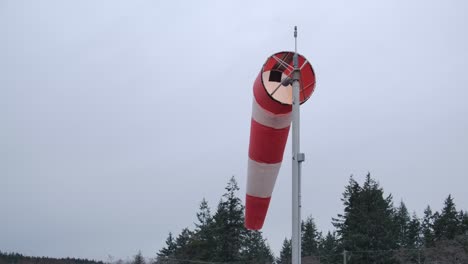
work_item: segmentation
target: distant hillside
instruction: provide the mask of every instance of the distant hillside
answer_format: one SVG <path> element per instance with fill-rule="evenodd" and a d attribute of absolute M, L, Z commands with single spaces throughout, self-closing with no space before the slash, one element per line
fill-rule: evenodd
<path fill-rule="evenodd" d="M 24 256 L 20 254 L 16 253 L 4 253 L 0 251 L 0 264 L 104 264 L 104 262 L 84 259 L 68 258 L 59 258 L 61 259 L 46 257 L 36 257 Z"/>

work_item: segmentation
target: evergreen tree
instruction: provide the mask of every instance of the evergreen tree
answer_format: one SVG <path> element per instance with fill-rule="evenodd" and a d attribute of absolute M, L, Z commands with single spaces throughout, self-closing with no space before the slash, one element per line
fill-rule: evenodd
<path fill-rule="evenodd" d="M 357 217 L 355 208 L 358 206 L 358 196 L 361 192 L 361 188 L 358 183 L 354 180 L 351 175 L 349 182 L 347 186 L 345 186 L 345 190 L 341 199 L 345 208 L 344 209 L 344 214 L 338 214 L 338 218 L 332 218 L 332 224 L 338 229 L 338 234 L 343 240 L 348 231 L 350 223 L 357 221 L 358 217 Z"/>
<path fill-rule="evenodd" d="M 202 202 L 200 204 L 200 211 L 195 215 L 197 215 L 198 223 L 195 224 L 196 227 L 200 230 L 205 229 L 211 225 L 213 219 L 212 218 L 209 206 L 208 207 L 208 202 L 203 198 Z"/>
<path fill-rule="evenodd" d="M 135 255 L 133 260 L 132 263 L 133 264 L 146 264 L 144 257 L 143 258 L 142 254 L 140 250 L 137 254 L 138 255 Z"/>
<path fill-rule="evenodd" d="M 209 206 L 205 199 L 202 200 L 199 210 L 196 215 L 197 220 L 194 231 L 191 231 L 187 228 L 183 229 L 178 237 L 174 239 L 171 232 L 166 240 L 166 246 L 157 253 L 156 263 L 173 264 L 189 263 L 189 261 L 224 262 L 261 263 L 271 263 L 274 259 L 270 249 L 265 240 L 262 236 L 261 232 L 247 231 L 244 226 L 244 210 L 241 200 L 235 195 L 239 189 L 233 176 L 227 184 L 226 191 L 219 203 L 215 213 L 212 217 Z"/>
<path fill-rule="evenodd" d="M 9 253 L 1 252 L 0 250 L 0 264 L 11 264 L 15 263 L 16 264 L 104 264 L 104 262 L 85 259 L 73 258 L 68 257 L 66 258 L 61 258 L 41 257 L 25 256 L 21 254 L 17 253 L 12 253 L 14 252 Z"/>
<path fill-rule="evenodd" d="M 344 214 L 338 216 L 338 218 L 333 220 L 333 223 L 336 228 L 343 246 L 347 251 L 359 251 L 364 253 L 353 257 L 350 263 L 373 263 L 377 261 L 380 263 L 394 263 L 394 261 L 388 254 L 382 253 L 386 250 L 396 249 L 398 245 L 398 231 L 394 221 L 394 210 L 391 195 L 383 198 L 383 190 L 376 181 L 367 174 L 366 179 L 362 187 L 351 177 L 349 184 L 345 189 L 342 200 L 345 207 Z M 378 254 L 367 254 L 367 251 L 383 252 Z"/>
<path fill-rule="evenodd" d="M 175 241 L 176 246 L 175 251 L 175 258 L 180 259 L 192 259 L 196 253 L 196 252 L 191 245 L 193 232 L 188 229 L 189 228 L 184 228 Z"/>
<path fill-rule="evenodd" d="M 460 234 L 460 225 L 457 211 L 456 210 L 455 205 L 452 198 L 450 194 L 445 201 L 444 206 L 440 215 L 441 216 L 434 220 L 434 231 L 435 239 L 438 240 L 450 239 L 454 239 L 456 235 Z"/>
<path fill-rule="evenodd" d="M 406 239 L 406 248 L 413 249 L 420 248 L 421 244 L 422 244 L 421 237 L 421 224 L 416 214 L 417 213 L 413 213 L 412 217 L 408 225 L 408 227 Z"/>
<path fill-rule="evenodd" d="M 239 189 L 236 181 L 234 177 L 232 177 L 225 188 L 227 192 L 223 196 L 219 204 L 216 212 L 214 216 L 214 226 L 213 235 L 216 247 L 214 251 L 215 261 L 224 262 L 232 262 L 240 260 L 240 251 L 245 231 L 244 224 L 244 219 L 243 206 L 241 201 L 235 194 Z"/>
<path fill-rule="evenodd" d="M 433 246 L 434 244 L 434 216 L 431 209 L 429 205 L 428 205 L 424 211 L 424 215 L 423 220 L 421 226 L 421 230 L 423 237 L 423 241 L 424 247 L 428 248 Z"/>
<path fill-rule="evenodd" d="M 263 237 L 261 231 L 246 231 L 241 250 L 241 259 L 242 263 L 255 264 L 266 264 L 266 263 L 270 264 L 274 262 L 274 257 L 272 253 L 270 248 Z"/>
<path fill-rule="evenodd" d="M 213 253 L 213 249 L 215 248 L 215 244 L 213 236 L 213 219 L 207 202 L 204 198 L 200 205 L 200 210 L 197 214 L 197 218 L 198 222 L 195 223 L 196 229 L 192 236 L 190 245 L 193 250 L 194 254 L 193 258 L 197 260 L 207 261 L 211 261 L 215 257 Z"/>
<path fill-rule="evenodd" d="M 461 234 L 464 235 L 468 236 L 468 213 L 466 212 L 460 211 L 459 215 L 460 231 Z"/>
<path fill-rule="evenodd" d="M 309 256 L 318 255 L 318 242 L 320 238 L 320 234 L 318 232 L 315 224 L 313 219 L 310 215 L 306 220 L 307 221 L 301 223 L 301 229 L 302 233 L 301 240 L 302 256 Z"/>
<path fill-rule="evenodd" d="M 443 229 L 443 227 L 441 225 L 440 218 L 440 214 L 437 210 L 433 215 L 433 224 L 434 242 L 439 241 L 437 233 L 438 234 L 442 233 L 441 229 Z"/>
<path fill-rule="evenodd" d="M 176 245 L 175 241 L 171 232 L 170 232 L 167 239 L 166 240 L 166 246 L 161 249 L 157 254 L 157 261 L 161 261 L 165 259 L 173 257 L 175 254 Z"/>
<path fill-rule="evenodd" d="M 291 257 L 292 259 L 291 253 L 292 255 L 292 248 L 291 239 L 289 239 L 285 238 L 283 242 L 282 249 L 281 249 L 279 258 L 278 258 L 276 263 L 279 264 L 291 264 L 292 260 Z"/>
<path fill-rule="evenodd" d="M 340 247 L 339 243 L 336 237 L 335 233 L 328 232 L 326 236 L 320 240 L 319 246 L 320 258 L 320 263 L 327 264 L 335 264 L 341 263 L 342 259 Z"/>
<path fill-rule="evenodd" d="M 409 226 L 411 220 L 407 209 L 406 206 L 403 201 L 402 202 L 401 200 L 400 205 L 396 210 L 395 219 L 395 221 L 398 227 L 398 244 L 400 248 L 406 248 L 409 244 L 408 238 Z"/>

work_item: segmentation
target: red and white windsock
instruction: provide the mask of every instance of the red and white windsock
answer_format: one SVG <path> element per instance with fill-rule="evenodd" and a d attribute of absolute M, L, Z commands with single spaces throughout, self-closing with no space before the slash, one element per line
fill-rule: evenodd
<path fill-rule="evenodd" d="M 253 102 L 250 137 L 245 217 L 245 225 L 247 229 L 258 230 L 262 228 L 266 215 L 275 183 L 282 161 L 291 122 L 292 108 L 292 84 L 293 60 L 294 52 L 279 52 L 268 58 L 255 81 L 253 88 L 254 97 Z M 315 74 L 311 65 L 303 56 L 299 54 L 298 61 L 300 72 L 300 100 L 301 104 L 307 100 L 313 92 L 315 87 Z"/>

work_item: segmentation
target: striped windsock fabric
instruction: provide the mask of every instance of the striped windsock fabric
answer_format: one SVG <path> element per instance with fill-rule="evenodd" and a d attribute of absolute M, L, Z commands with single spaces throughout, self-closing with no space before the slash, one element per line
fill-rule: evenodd
<path fill-rule="evenodd" d="M 247 229 L 257 230 L 262 228 L 267 212 L 277 176 L 279 172 L 290 128 L 292 112 L 292 85 L 286 81 L 293 71 L 292 62 L 293 52 L 281 52 L 273 55 L 267 60 L 255 81 L 253 88 L 254 96 L 253 100 L 248 163 L 245 220 L 245 225 Z M 311 95 L 315 87 L 315 75 L 312 68 L 305 58 L 299 55 L 299 64 L 301 69 L 300 92 L 300 99 L 301 103 L 305 102 Z"/>

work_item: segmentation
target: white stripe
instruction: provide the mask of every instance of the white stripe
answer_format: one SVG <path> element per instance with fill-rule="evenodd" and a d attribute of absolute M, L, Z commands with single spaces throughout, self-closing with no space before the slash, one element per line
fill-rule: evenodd
<path fill-rule="evenodd" d="M 261 124 L 272 128 L 279 129 L 284 128 L 290 126 L 291 122 L 291 120 L 292 112 L 284 114 L 275 114 L 268 111 L 262 108 L 257 102 L 255 98 L 254 98 L 253 102 L 252 111 L 252 118 L 257 122 Z"/>
<path fill-rule="evenodd" d="M 247 192 L 247 194 L 252 196 L 265 198 L 267 197 L 271 197 L 276 180 L 280 169 L 281 163 L 270 164 L 260 163 L 249 159 L 248 162 Z"/>

